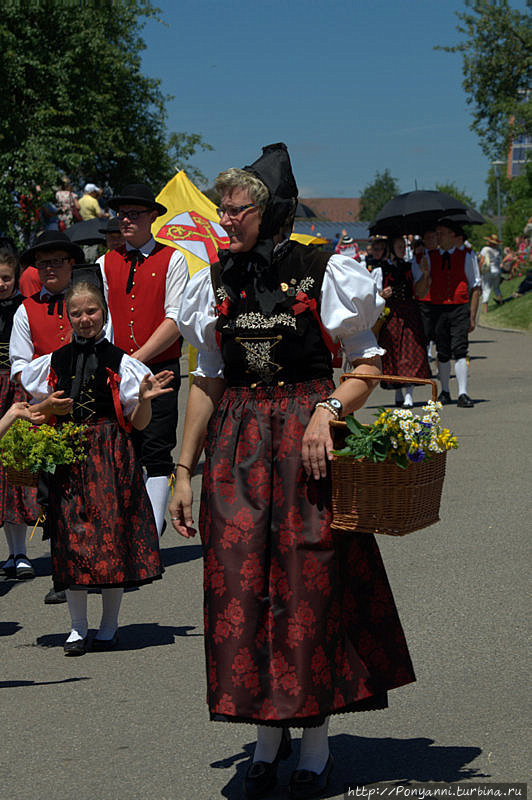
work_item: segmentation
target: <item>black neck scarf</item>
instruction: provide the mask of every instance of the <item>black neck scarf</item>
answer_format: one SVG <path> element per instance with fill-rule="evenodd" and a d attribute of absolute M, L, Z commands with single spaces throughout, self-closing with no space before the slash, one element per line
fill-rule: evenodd
<path fill-rule="evenodd" d="M 61 316 L 63 314 L 64 298 L 64 292 L 56 294 L 47 293 L 42 296 L 42 300 L 48 304 L 48 315 L 53 316 L 56 306 L 58 316 Z"/>
<path fill-rule="evenodd" d="M 445 269 L 450 270 L 451 268 L 451 255 L 448 251 L 444 251 L 442 255 L 441 269 L 443 270 Z"/>
<path fill-rule="evenodd" d="M 98 345 L 106 341 L 104 337 L 97 342 L 94 337 L 89 339 L 76 336 L 72 342 L 73 353 L 72 354 L 72 370 L 73 380 L 70 395 L 75 402 L 78 401 L 80 396 L 92 381 L 98 366 Z"/>
<path fill-rule="evenodd" d="M 9 298 L 0 301 L 0 335 L 3 334 L 6 329 L 7 319 L 11 320 L 14 313 L 21 303 L 22 298 L 19 290 L 16 290 Z"/>

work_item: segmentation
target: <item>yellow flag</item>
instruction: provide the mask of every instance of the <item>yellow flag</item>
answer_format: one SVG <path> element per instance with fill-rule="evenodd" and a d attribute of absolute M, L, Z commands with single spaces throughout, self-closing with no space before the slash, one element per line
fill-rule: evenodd
<path fill-rule="evenodd" d="M 219 223 L 215 205 L 193 184 L 182 170 L 171 179 L 155 199 L 169 209 L 166 215 L 157 218 L 152 227 L 152 232 L 155 239 L 161 243 L 178 249 L 185 255 L 191 276 L 200 269 L 217 260 L 217 250 L 226 248 L 230 245 L 227 235 Z"/>

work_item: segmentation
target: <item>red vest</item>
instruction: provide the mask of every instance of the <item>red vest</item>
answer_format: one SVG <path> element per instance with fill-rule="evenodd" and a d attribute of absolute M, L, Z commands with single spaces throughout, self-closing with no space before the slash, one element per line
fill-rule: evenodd
<path fill-rule="evenodd" d="M 70 342 L 72 329 L 64 307 L 61 315 L 57 315 L 57 307 L 55 307 L 53 315 L 48 315 L 48 302 L 41 302 L 40 293 L 38 293 L 22 301 L 27 314 L 34 351 L 33 359 L 52 352 Z"/>
<path fill-rule="evenodd" d="M 440 304 L 455 305 L 469 303 L 469 293 L 465 269 L 466 251 L 455 248 L 451 255 L 450 268 L 442 268 L 442 255 L 439 250 L 431 251 L 430 257 L 431 271 L 430 303 Z"/>
<path fill-rule="evenodd" d="M 172 248 L 157 243 L 152 252 L 136 269 L 131 293 L 126 295 L 126 287 L 130 268 L 130 264 L 125 257 L 126 250 L 125 246 L 105 254 L 104 267 L 108 288 L 108 304 L 113 326 L 115 344 L 130 355 L 138 350 L 149 338 L 165 318 L 166 278 L 170 259 L 174 252 Z M 155 363 L 180 358 L 180 342 L 178 340 L 168 348 L 156 356 L 150 363 Z"/>

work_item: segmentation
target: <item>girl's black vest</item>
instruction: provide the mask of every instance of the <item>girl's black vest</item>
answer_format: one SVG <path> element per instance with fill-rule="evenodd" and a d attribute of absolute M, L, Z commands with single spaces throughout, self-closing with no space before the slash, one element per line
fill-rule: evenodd
<path fill-rule="evenodd" d="M 389 305 L 395 303 L 413 302 L 414 296 L 414 289 L 410 263 L 403 260 L 398 260 L 394 262 L 388 261 L 381 265 L 383 277 L 383 288 L 390 287 L 393 289 L 393 294 L 387 303 Z"/>
<path fill-rule="evenodd" d="M 72 415 L 75 422 L 89 422 L 99 418 L 116 418 L 108 370 L 117 375 L 124 352 L 106 340 L 102 339 L 96 344 L 90 340 L 80 343 L 75 341 L 53 352 L 51 358 L 51 368 L 57 379 L 54 390 L 64 390 L 64 397 L 71 397 L 75 400 Z"/>
<path fill-rule="evenodd" d="M 282 251 L 279 257 L 274 256 L 271 269 L 276 271 L 276 281 L 282 293 L 282 298 L 268 315 L 262 313 L 254 295 L 253 275 L 242 275 L 240 295 L 236 303 L 231 303 L 223 285 L 221 264 L 217 263 L 211 266 L 211 277 L 218 310 L 217 331 L 224 364 L 224 376 L 229 386 L 279 385 L 308 381 L 315 378 L 332 378 L 332 360 L 331 353 L 324 341 L 317 317 L 319 313 L 319 300 L 324 274 L 330 254 L 291 242 Z"/>

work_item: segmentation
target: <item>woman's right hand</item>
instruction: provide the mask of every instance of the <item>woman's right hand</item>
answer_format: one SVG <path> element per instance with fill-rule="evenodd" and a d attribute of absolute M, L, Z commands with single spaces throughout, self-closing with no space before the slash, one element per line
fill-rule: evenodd
<path fill-rule="evenodd" d="M 192 516 L 193 493 L 189 477 L 180 477 L 176 481 L 171 499 L 169 505 L 170 518 L 174 528 L 179 534 L 185 538 L 190 538 L 196 536 L 196 530 Z"/>

